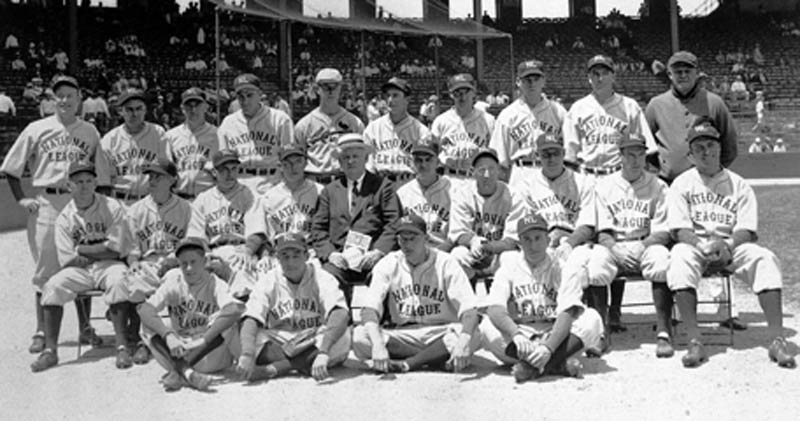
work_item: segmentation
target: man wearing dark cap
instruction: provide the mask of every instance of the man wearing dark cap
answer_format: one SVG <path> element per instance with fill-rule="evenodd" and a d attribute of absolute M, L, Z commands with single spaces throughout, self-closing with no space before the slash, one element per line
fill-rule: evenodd
<path fill-rule="evenodd" d="M 101 139 L 96 158 L 99 190 L 103 193 L 122 200 L 128 205 L 146 196 L 148 192 L 147 178 L 143 171 L 145 167 L 161 158 L 167 158 L 166 145 L 164 138 L 164 130 L 161 126 L 144 121 L 147 111 L 145 92 L 131 87 L 120 95 L 116 105 L 124 120 L 123 124 L 112 129 Z"/>
<path fill-rule="evenodd" d="M 118 348 L 116 363 L 117 368 L 127 368 L 133 364 L 128 348 L 127 328 L 130 314 L 135 309 L 129 301 L 125 282 L 127 267 L 119 259 L 125 254 L 128 241 L 125 223 L 126 214 L 124 206 L 116 200 L 96 193 L 96 173 L 94 165 L 88 161 L 75 161 L 68 167 L 69 182 L 72 189 L 72 199 L 68 202 L 55 221 L 54 244 L 48 246 L 56 249 L 61 269 L 50 278 L 42 289 L 41 303 L 44 315 L 44 349 L 30 368 L 37 373 L 58 364 L 57 349 L 64 304 L 75 299 L 77 294 L 93 289 L 101 289 L 105 291 L 104 297 L 114 329 L 116 344 Z"/>
<path fill-rule="evenodd" d="M 721 161 L 723 138 L 710 119 L 704 119 L 691 127 L 686 138 L 693 167 L 676 178 L 669 189 L 667 204 L 668 226 L 677 242 L 672 248 L 670 262 L 666 275 L 668 287 L 673 291 L 689 340 L 687 352 L 682 358 L 684 367 L 695 367 L 707 360 L 697 323 L 697 288 L 703 273 L 724 270 L 732 272 L 734 277 L 746 283 L 758 296 L 758 300 L 766 318 L 769 337 L 768 358 L 782 367 L 795 368 L 795 359 L 788 351 L 789 346 L 784 337 L 782 303 L 782 274 L 779 261 L 773 252 L 756 244 L 758 223 L 757 200 L 754 191 L 742 177 L 724 168 Z"/>
<path fill-rule="evenodd" d="M 539 215 L 534 213 L 518 220 L 517 227 L 520 249 L 502 254 L 487 302 L 487 313 L 489 318 L 481 323 L 480 328 L 484 346 L 504 363 L 513 364 L 512 373 L 518 383 L 547 374 L 580 377 L 581 363 L 572 357 L 583 349 L 599 351 L 602 345 L 603 323 L 599 314 L 582 303 L 583 286 L 571 279 L 561 277 L 563 261 L 553 256 L 549 250 L 548 222 Z"/>
<path fill-rule="evenodd" d="M 461 371 L 470 365 L 472 355 L 482 341 L 476 330 L 480 318 L 477 308 L 477 299 L 466 276 L 453 256 L 428 246 L 425 220 L 416 215 L 406 215 L 397 220 L 393 227 L 397 234 L 397 240 L 400 250 L 391 252 L 376 264 L 361 315 L 361 323 L 353 331 L 353 351 L 359 360 L 371 360 L 373 369 L 380 372 L 408 372 L 425 367 Z M 392 329 L 378 326 L 383 317 L 384 308 L 388 308 Z"/>
<path fill-rule="evenodd" d="M 261 102 L 262 90 L 260 78 L 252 74 L 241 74 L 234 79 L 234 88 L 236 97 L 242 108 L 226 116 L 218 128 L 219 150 L 228 149 L 236 151 L 241 161 L 240 171 L 242 175 L 241 182 L 257 192 L 274 183 L 273 175 L 278 171 L 278 149 L 283 145 L 294 142 L 292 120 L 283 112 L 265 105 Z"/>
<path fill-rule="evenodd" d="M 698 61 L 695 55 L 687 51 L 678 51 L 668 60 L 668 74 L 672 84 L 670 90 L 651 99 L 645 111 L 646 118 L 658 146 L 657 162 L 660 167 L 659 176 L 669 183 L 693 165 L 688 157 L 689 149 L 686 139 L 689 130 L 698 118 L 709 118 L 721 136 L 721 150 L 720 161 L 723 167 L 728 167 L 737 157 L 737 135 L 734 122 L 722 98 L 698 85 Z"/>
<path fill-rule="evenodd" d="M 411 88 L 406 80 L 394 76 L 381 86 L 389 108 L 389 113 L 369 123 L 364 132 L 364 141 L 374 149 L 367 165 L 368 169 L 392 180 L 397 188 L 404 184 L 414 176 L 414 172 L 411 154 L 411 149 L 416 142 L 428 142 L 430 138 L 430 133 L 427 127 L 410 115 L 407 111 L 411 93 Z"/>
<path fill-rule="evenodd" d="M 169 130 L 165 133 L 166 150 L 168 158 L 175 163 L 179 173 L 179 180 L 175 192 L 184 199 L 193 200 L 198 195 L 214 186 L 214 180 L 207 165 L 211 157 L 217 152 L 219 145 L 216 127 L 206 121 L 206 113 L 208 109 L 208 105 L 204 91 L 196 87 L 192 87 L 183 92 L 181 98 L 181 109 L 185 119 L 184 123 Z"/>
<path fill-rule="evenodd" d="M 566 111 L 562 105 L 549 99 L 543 92 L 545 81 L 544 64 L 538 60 L 529 60 L 520 63 L 517 68 L 517 79 L 516 84 L 521 96 L 502 111 L 497 119 L 489 146 L 496 150 L 504 173 L 501 178 L 508 181 L 511 188 L 516 188 L 520 180 L 530 177 L 537 164 L 536 149 L 536 138 L 546 133 L 560 135 Z"/>
<path fill-rule="evenodd" d="M 54 223 L 59 213 L 70 200 L 68 185 L 68 168 L 71 163 L 84 160 L 93 161 L 100 138 L 95 126 L 77 118 L 81 95 L 77 80 L 68 76 L 60 76 L 53 80 L 52 89 L 59 100 L 56 114 L 30 123 L 20 134 L 6 155 L 0 168 L 0 173 L 4 174 L 15 199 L 29 214 L 27 229 L 30 250 L 35 266 L 32 280 L 36 293 L 36 330 L 29 351 L 37 354 L 44 349 L 44 333 L 43 316 L 40 302 L 42 285 L 61 268 L 54 246 Z M 81 343 L 98 343 L 99 338 L 95 335 L 88 322 L 88 310 L 78 308 Z M 27 166 L 29 168 L 35 193 L 33 197 L 27 197 L 21 186 L 20 180 Z"/>

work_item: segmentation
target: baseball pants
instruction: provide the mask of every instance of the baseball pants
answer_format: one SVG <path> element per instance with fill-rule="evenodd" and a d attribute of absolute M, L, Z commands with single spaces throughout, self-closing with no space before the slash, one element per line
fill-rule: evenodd
<path fill-rule="evenodd" d="M 104 289 L 104 300 L 107 305 L 128 301 L 127 289 L 125 288 L 127 268 L 122 262 L 111 260 L 97 261 L 86 267 L 66 267 L 57 272 L 44 286 L 42 290 L 41 305 L 46 306 L 61 306 L 74 300 L 79 293 L 94 289 Z"/>
<path fill-rule="evenodd" d="M 562 278 L 582 286 L 584 289 L 590 286 L 605 286 L 610 285 L 617 273 L 617 266 L 610 252 L 606 247 L 596 244 L 585 244 L 575 248 L 568 256 L 562 270 Z"/>
<path fill-rule="evenodd" d="M 37 292 L 41 292 L 43 287 L 50 277 L 54 275 L 62 267 L 58 261 L 54 232 L 55 222 L 59 214 L 71 199 L 70 194 L 47 194 L 42 190 L 35 198 L 39 203 L 38 211 L 29 215 L 27 222 L 27 233 L 29 247 L 35 266 L 32 281 Z"/>
<path fill-rule="evenodd" d="M 225 342 L 213 350 L 196 364 L 192 368 L 201 373 L 213 373 L 231 367 L 240 354 L 240 342 L 238 328 L 235 326 L 228 329 L 221 334 Z M 143 339 L 146 345 L 153 351 L 152 354 L 155 360 L 167 370 L 173 370 L 173 364 L 169 357 L 165 356 L 154 350 L 152 346 L 152 340 L 155 335 L 153 331 L 143 328 Z M 202 337 L 202 333 L 194 334 L 191 339 Z"/>
<path fill-rule="evenodd" d="M 645 248 L 640 258 L 639 264 L 639 268 L 643 277 L 652 282 L 666 282 L 666 273 L 669 265 L 670 253 L 668 249 L 662 245 L 652 245 Z M 592 265 L 586 264 L 587 268 L 590 267 L 593 269 L 588 271 L 588 284 L 583 284 L 584 288 L 589 285 L 594 286 L 608 285 L 604 281 L 610 278 L 612 281 L 619 275 L 620 269 L 617 265 L 612 254 L 609 249 L 609 254 L 602 253 L 598 256 L 609 260 L 601 263 Z M 629 253 L 634 253 L 634 250 L 640 246 L 635 245 L 640 241 L 624 241 L 616 243 Z M 596 244 L 594 247 L 605 247 Z M 583 258 L 587 257 L 592 258 L 587 254 Z M 597 279 L 592 279 L 593 275 Z"/>
<path fill-rule="evenodd" d="M 257 333 L 256 340 L 256 350 L 260 351 L 268 342 L 272 342 L 279 346 L 282 346 L 290 341 L 297 335 L 302 333 L 302 331 L 292 331 L 273 329 L 262 329 Z M 328 366 L 334 366 L 343 363 L 346 359 L 349 353 L 351 347 L 352 337 L 351 328 L 348 327 L 340 338 L 334 343 L 329 352 L 329 361 Z M 315 338 L 315 345 L 318 350 L 321 346 L 326 327 L 322 326 L 317 331 Z"/>
<path fill-rule="evenodd" d="M 527 184 L 526 180 L 532 180 L 539 168 L 540 167 L 512 165 L 510 169 L 510 175 L 508 184 L 512 191 L 520 191 Z"/>
<path fill-rule="evenodd" d="M 463 329 L 462 324 L 458 322 L 446 324 L 429 326 L 415 325 L 388 329 L 380 328 L 384 344 L 388 344 L 390 339 L 401 342 L 404 349 L 415 349 L 416 353 L 409 355 L 397 355 L 392 357 L 406 358 L 411 357 L 443 337 L 444 345 L 450 354 L 457 344 L 458 338 Z M 353 328 L 353 339 L 352 348 L 357 358 L 361 360 L 368 360 L 372 358 L 372 343 L 363 324 Z M 481 336 L 475 332 L 469 345 L 472 354 L 481 347 Z"/>
<path fill-rule="evenodd" d="M 745 243 L 737 246 L 733 252 L 732 263 L 726 268 L 733 272 L 733 277 L 748 284 L 756 294 L 766 290 L 782 288 L 782 275 L 779 262 L 775 254 L 771 251 L 754 243 Z M 706 268 L 703 262 L 703 256 L 699 249 L 689 244 L 679 243 L 672 247 L 670 262 L 667 272 L 667 282 L 671 290 L 677 290 L 690 288 L 697 289 L 700 280 Z"/>

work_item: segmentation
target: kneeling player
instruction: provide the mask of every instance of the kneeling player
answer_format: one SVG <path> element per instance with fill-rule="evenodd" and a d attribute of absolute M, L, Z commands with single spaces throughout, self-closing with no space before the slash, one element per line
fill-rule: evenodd
<path fill-rule="evenodd" d="M 465 274 L 453 256 L 428 246 L 424 220 L 416 215 L 409 215 L 397 220 L 397 239 L 401 250 L 389 253 L 375 266 L 365 306 L 361 313 L 362 323 L 354 329 L 353 350 L 360 360 L 372 359 L 374 369 L 378 371 L 406 372 L 424 367 L 449 367 L 458 372 L 470 365 L 472 353 L 480 346 L 480 337 L 473 334 L 479 321 L 476 305 L 476 297 Z M 387 296 L 391 322 L 396 328 L 379 328 L 378 323 L 382 316 L 384 300 Z"/>
<path fill-rule="evenodd" d="M 585 307 L 581 302 L 582 286 L 576 282 L 561 278 L 561 261 L 552 257 L 548 249 L 548 224 L 538 213 L 519 220 L 517 229 L 521 251 L 512 251 L 503 254 L 488 299 L 488 309 L 489 321 L 484 321 L 481 325 L 484 346 L 502 361 L 514 364 L 512 371 L 517 383 L 548 374 L 580 377 L 580 363 L 570 357 L 584 349 L 591 349 L 598 353 L 602 345 L 603 324 L 599 314 L 593 309 Z"/>
<path fill-rule="evenodd" d="M 265 274 L 261 273 L 249 298 L 241 330 L 241 355 L 236 369 L 243 377 L 251 381 L 268 379 L 286 374 L 293 370 L 321 381 L 328 376 L 328 368 L 343 363 L 349 353 L 351 338 L 348 326 L 349 312 L 344 295 L 334 277 L 311 262 L 305 237 L 296 233 L 284 233 L 277 238 L 276 249 L 279 265 Z"/>

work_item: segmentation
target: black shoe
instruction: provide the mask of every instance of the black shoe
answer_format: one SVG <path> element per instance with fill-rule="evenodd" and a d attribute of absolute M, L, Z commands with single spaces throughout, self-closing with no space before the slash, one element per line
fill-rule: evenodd
<path fill-rule="evenodd" d="M 707 361 L 707 357 L 702 343 L 695 339 L 692 339 L 689 344 L 688 350 L 686 354 L 682 357 L 682 362 L 685 368 L 692 368 L 700 366 L 703 362 Z"/>
<path fill-rule="evenodd" d="M 58 363 L 58 358 L 54 350 L 48 349 L 44 349 L 39 356 L 36 361 L 31 364 L 31 368 L 32 372 L 40 372 L 48 369 L 57 365 Z"/>
<path fill-rule="evenodd" d="M 796 366 L 795 358 L 788 353 L 785 338 L 778 337 L 771 344 L 768 351 L 768 355 L 771 361 L 777 362 L 780 367 L 789 368 L 795 368 Z"/>
<path fill-rule="evenodd" d="M 93 327 L 89 326 L 83 329 L 79 335 L 79 341 L 81 345 L 90 345 L 93 347 L 101 347 L 103 344 L 103 339 L 98 335 Z"/>
<path fill-rule="evenodd" d="M 674 354 L 674 349 L 671 344 L 670 339 L 668 335 L 661 335 L 657 337 L 656 352 L 656 358 L 671 358 Z"/>

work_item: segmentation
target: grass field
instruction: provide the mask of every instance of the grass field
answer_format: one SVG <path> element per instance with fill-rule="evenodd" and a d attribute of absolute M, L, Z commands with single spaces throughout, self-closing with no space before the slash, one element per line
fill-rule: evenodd
<path fill-rule="evenodd" d="M 782 264 L 785 288 L 784 293 L 784 301 L 800 308 L 800 191 L 800 187 L 755 187 L 759 205 L 759 243 L 774 251 L 778 256 Z"/>

